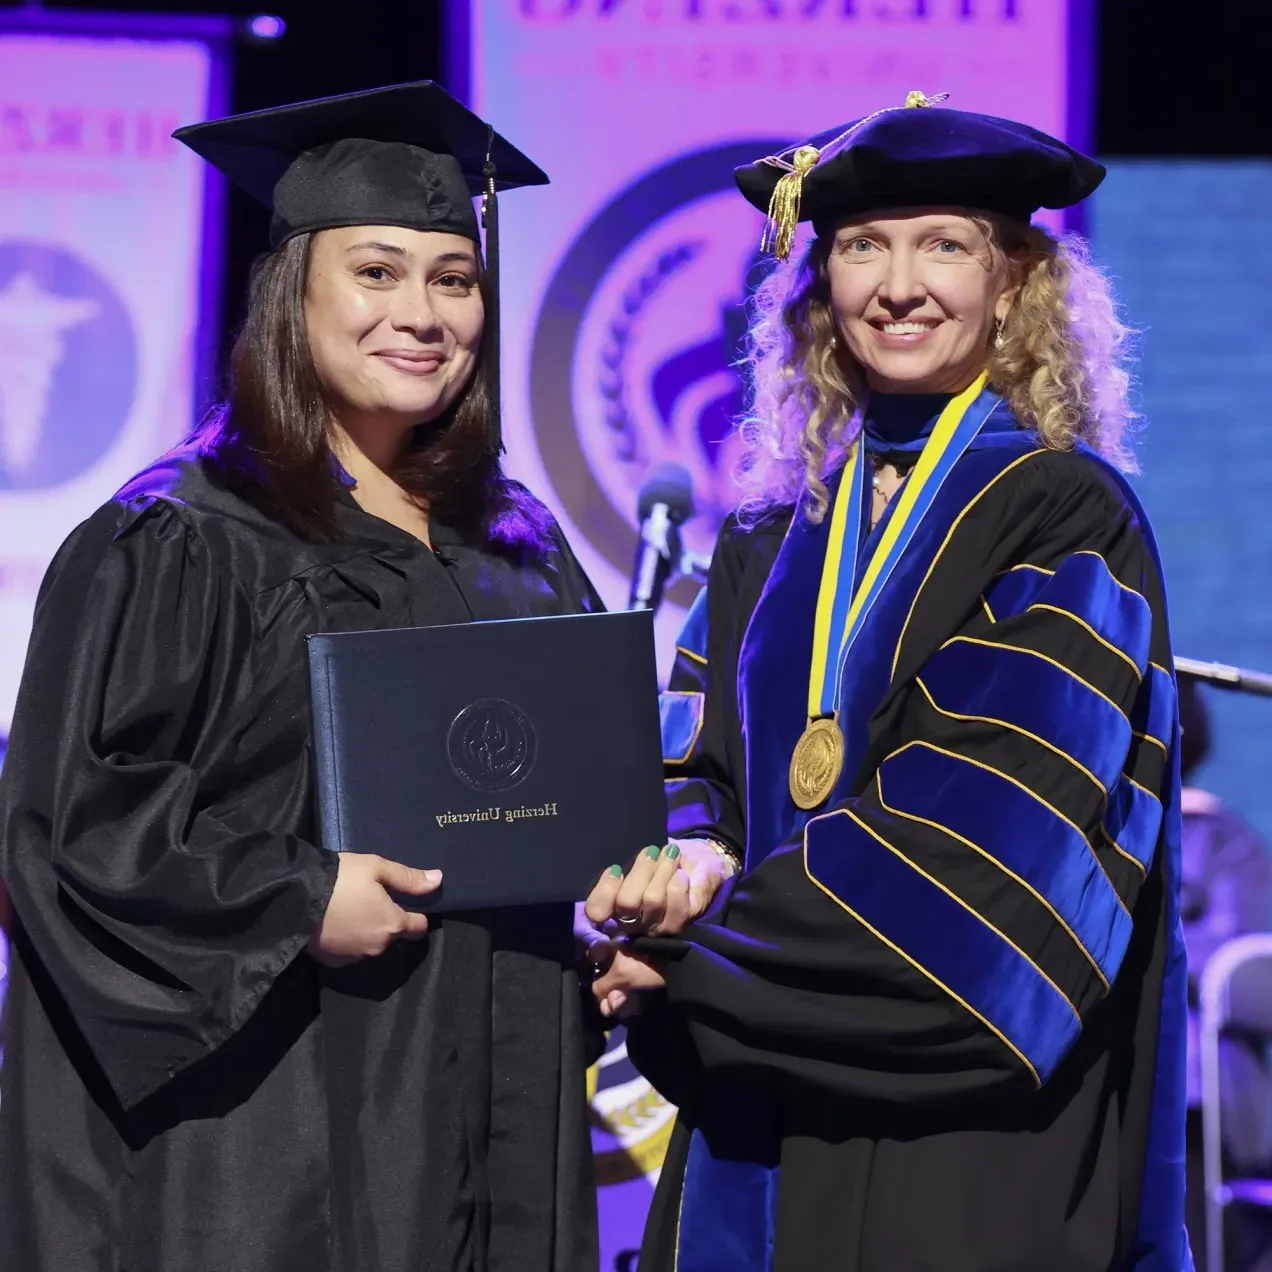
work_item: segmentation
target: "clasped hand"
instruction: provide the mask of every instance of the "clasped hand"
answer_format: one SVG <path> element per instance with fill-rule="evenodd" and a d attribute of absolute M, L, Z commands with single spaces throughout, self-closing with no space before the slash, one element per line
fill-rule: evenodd
<path fill-rule="evenodd" d="M 412 895 L 425 895 L 436 890 L 442 882 L 442 871 L 415 869 L 372 854 L 344 853 L 339 855 L 336 882 L 321 923 L 307 945 L 310 956 L 326 966 L 337 967 L 382 954 L 395 939 L 419 940 L 429 931 L 426 915 L 404 909 L 391 897 L 389 889 Z"/>
<path fill-rule="evenodd" d="M 597 970 L 594 992 L 605 1016 L 621 1010 L 635 990 L 659 988 L 665 983 L 656 968 L 628 953 L 623 938 L 634 934 L 675 934 L 704 912 L 721 884 L 733 870 L 706 840 L 682 840 L 642 851 L 626 874 L 616 865 L 602 877 L 583 906 L 575 927 L 587 958 Z M 418 940 L 428 933 L 427 916 L 399 906 L 389 891 L 424 896 L 441 886 L 441 871 L 416 869 L 370 854 L 340 854 L 335 885 L 320 925 L 307 944 L 311 957 L 332 968 L 382 954 L 395 939 Z"/>
<path fill-rule="evenodd" d="M 659 970 L 652 964 L 629 953 L 625 938 L 639 934 L 664 935 L 676 934 L 705 911 L 722 882 L 732 874 L 732 868 L 706 840 L 672 840 L 665 848 L 650 847 L 640 853 L 626 875 L 615 865 L 600 880 L 584 904 L 579 935 L 597 975 L 592 987 L 602 1015 L 628 1014 L 639 1007 L 637 991 L 663 988 L 665 982 Z"/>

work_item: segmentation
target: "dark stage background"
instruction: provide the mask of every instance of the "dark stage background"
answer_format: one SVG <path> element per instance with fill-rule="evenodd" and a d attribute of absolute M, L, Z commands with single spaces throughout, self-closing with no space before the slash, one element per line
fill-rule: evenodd
<path fill-rule="evenodd" d="M 1272 108 L 1267 67 L 1266 0 L 1092 0 L 1099 8 L 1092 149 L 1110 165 L 1109 179 L 1086 209 L 1085 229 L 1141 337 L 1136 404 L 1150 424 L 1138 448 L 1144 473 L 1136 482 L 1154 522 L 1166 564 L 1177 654 L 1272 669 L 1272 424 L 1272 244 L 1267 233 L 1272 202 Z M 237 112 L 419 78 L 446 80 L 445 0 L 209 0 L 135 0 L 132 4 L 82 0 L 45 9 L 236 15 L 277 14 L 287 29 L 279 40 L 236 42 L 229 109 Z M 596 1081 L 597 1145 L 608 1269 L 630 1268 L 650 1189 L 644 1173 L 660 1160 L 670 1115 L 626 1062 L 621 1034 L 615 1034 Z M 1200 779 L 1272 841 L 1272 702 L 1214 693 L 1217 752 Z M 247 197 L 229 189 L 227 248 L 219 278 L 204 281 L 222 289 L 221 366 L 243 311 L 251 263 L 266 246 L 268 213 Z M 828 91 L 823 114 L 807 122 L 811 129 L 843 116 Z M 860 0 L 860 11 L 897 12 L 903 0 Z M 688 0 L 616 0 L 629 8 L 680 5 Z M 646 1121 L 633 1130 L 614 1129 L 635 1110 Z M 516 119 L 499 119 L 513 141 L 520 141 Z M 806 0 L 778 0 L 784 12 L 799 10 Z M 906 85 L 936 92 L 948 86 L 920 82 Z M 625 108 L 640 112 L 642 100 L 634 94 Z M 3 990 L 3 945 L 0 941 L 0 998 Z M 0 1 L 0 12 L 24 6 Z M 74 516 L 88 515 L 97 497 Z"/>
<path fill-rule="evenodd" d="M 1102 156 L 1272 156 L 1272 102 L 1268 91 L 1266 7 L 1261 0 L 1241 0 L 1204 4 L 1194 0 L 1104 0 L 1099 19 L 1095 151 Z M 287 34 L 273 42 L 240 41 L 235 54 L 232 107 L 236 112 L 423 77 L 444 81 L 445 6 L 436 0 L 296 0 L 265 6 L 232 0 L 204 4 L 167 0 L 137 0 L 125 5 L 84 0 L 72 5 L 46 4 L 45 9 L 116 10 L 254 15 L 264 11 L 284 18 Z M 228 250 L 224 276 L 226 340 L 241 317 L 250 263 L 266 242 L 267 214 L 246 195 L 230 192 Z"/>

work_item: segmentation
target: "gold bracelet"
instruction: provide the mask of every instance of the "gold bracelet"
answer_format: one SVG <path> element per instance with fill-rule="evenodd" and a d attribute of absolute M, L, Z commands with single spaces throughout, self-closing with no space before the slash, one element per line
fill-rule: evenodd
<path fill-rule="evenodd" d="M 711 838 L 705 838 L 704 841 L 724 860 L 731 866 L 730 876 L 741 872 L 742 864 L 738 857 L 730 847 L 722 842 Z"/>

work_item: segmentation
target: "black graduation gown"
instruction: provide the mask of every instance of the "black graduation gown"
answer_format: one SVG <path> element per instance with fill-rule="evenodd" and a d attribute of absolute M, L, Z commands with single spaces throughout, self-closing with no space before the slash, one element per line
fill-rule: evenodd
<path fill-rule="evenodd" d="M 682 1111 L 647 1227 L 640 1272 L 1103 1272 L 1132 1266 L 1172 1272 L 1191 1266 L 1182 1221 L 1184 967 L 1177 906 L 1179 817 L 1174 686 L 1160 571 L 1148 526 L 1127 485 L 1094 455 L 1046 452 L 1029 432 L 986 431 L 956 464 L 876 603 L 844 667 L 842 717 L 850 763 L 825 808 L 800 814 L 787 791 L 788 759 L 804 726 L 814 608 L 829 524 L 783 517 L 746 529 L 726 523 L 704 595 L 687 620 L 664 718 L 672 833 L 713 835 L 745 853 L 746 868 L 682 938 L 642 938 L 637 947 L 666 967 L 667 993 L 629 1025 L 629 1050 L 639 1068 Z"/>
<path fill-rule="evenodd" d="M 0 793 L 0 863 L 17 915 L 0 1105 L 0 1268 L 23 1272 L 587 1272 L 596 1267 L 595 1209 L 586 1118 L 584 1041 L 569 906 L 444 917 L 421 943 L 398 942 L 379 958 L 328 971 L 303 952 L 334 886 L 335 859 L 313 843 L 305 637 L 310 633 L 591 611 L 599 601 L 559 532 L 534 564 L 515 564 L 434 525 L 435 552 L 344 498 L 338 510 L 345 537 L 321 546 L 301 540 L 210 480 L 204 461 L 187 451 L 148 470 L 74 532 L 52 563 L 41 592 Z"/>

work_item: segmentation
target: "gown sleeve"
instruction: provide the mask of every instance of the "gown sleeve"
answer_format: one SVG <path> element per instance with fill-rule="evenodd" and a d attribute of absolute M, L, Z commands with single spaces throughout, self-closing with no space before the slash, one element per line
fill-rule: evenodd
<path fill-rule="evenodd" d="M 563 596 L 568 607 L 567 612 L 582 614 L 604 613 L 606 608 L 603 600 L 582 565 L 578 560 L 561 527 L 557 524 L 554 529 L 558 555 L 557 566 Z"/>
<path fill-rule="evenodd" d="M 756 1070 L 846 1097 L 915 1103 L 1047 1082 L 1114 987 L 1132 941 L 1135 914 L 1151 929 L 1159 912 L 1160 881 L 1151 879 L 1171 767 L 1176 708 L 1161 587 L 1150 551 L 1131 509 L 1091 480 L 1034 493 L 1047 507 L 1028 513 L 1037 529 L 1012 560 L 992 563 L 952 533 L 942 563 L 948 590 L 970 581 L 965 619 L 951 626 L 871 720 L 871 736 L 888 742 L 857 780 L 857 794 L 811 818 L 803 831 L 720 892 L 711 910 L 679 938 L 640 938 L 636 950 L 661 962 L 667 978 L 666 1002 L 633 1029 L 632 1056 L 672 1099 L 684 1099 L 686 1070 Z M 1027 515 L 1005 503 L 979 519 L 1008 528 Z M 921 596 L 910 617 L 921 626 Z"/>
<path fill-rule="evenodd" d="M 227 1039 L 253 1012 L 277 976 L 297 957 L 319 922 L 334 886 L 335 858 L 295 835 L 268 830 L 278 811 L 253 804 L 251 776 L 280 758 L 252 751 L 252 718 L 270 709 L 253 693 L 254 634 L 249 598 L 173 505 L 157 500 L 143 507 L 109 505 L 80 527 L 62 548 L 42 585 L 0 793 L 0 860 L 20 931 L 121 1104 L 129 1108 Z"/>
<path fill-rule="evenodd" d="M 727 845 L 740 861 L 745 851 L 745 831 L 739 796 L 727 749 L 728 724 L 725 713 L 729 699 L 726 682 L 740 562 L 730 523 L 726 523 L 712 558 L 710 576 L 688 612 L 677 639 L 675 658 L 667 688 L 659 697 L 670 838 L 710 837 Z"/>

